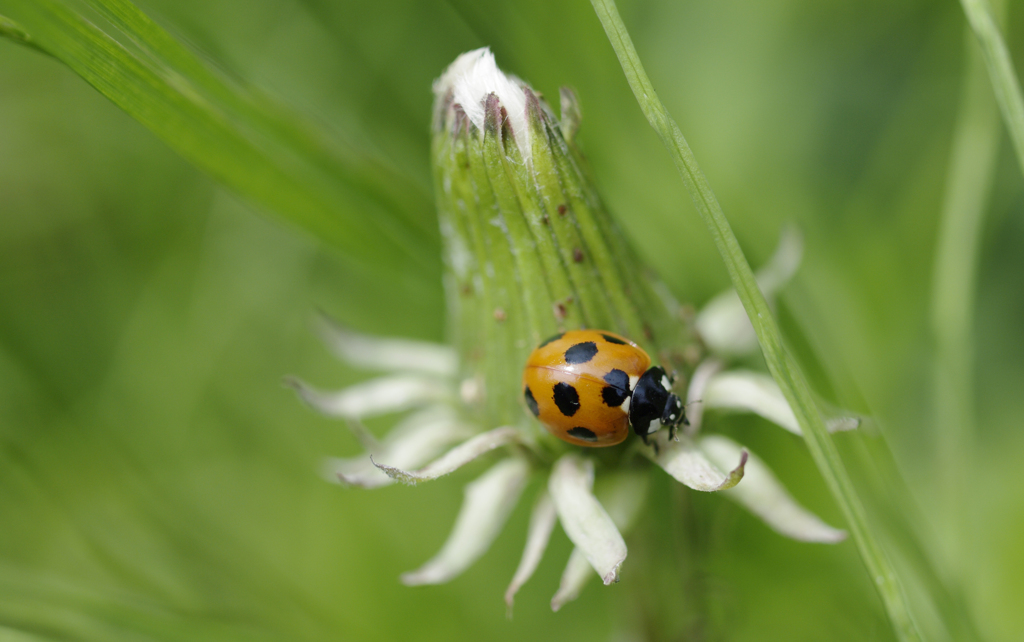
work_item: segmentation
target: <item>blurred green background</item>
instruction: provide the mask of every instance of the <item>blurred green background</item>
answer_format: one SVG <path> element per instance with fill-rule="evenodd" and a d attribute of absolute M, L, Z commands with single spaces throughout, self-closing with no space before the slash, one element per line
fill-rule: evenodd
<path fill-rule="evenodd" d="M 286 373 L 338 388 L 368 376 L 333 361 L 310 329 L 317 308 L 362 331 L 441 341 L 445 325 L 437 235 L 422 235 L 437 264 L 396 274 L 387 252 L 360 262 L 222 189 L 52 57 L 0 40 L 0 639 L 278 640 L 675 639 L 689 626 L 658 602 L 696 604 L 711 640 L 885 640 L 894 636 L 852 542 L 830 547 L 786 541 L 726 500 L 681 490 L 660 471 L 619 585 L 590 587 L 557 615 L 547 608 L 571 546 L 559 531 L 507 622 L 501 597 L 522 551 L 530 502 L 523 501 L 489 554 L 456 581 L 437 587 L 403 588 L 396 578 L 429 558 L 443 542 L 459 506 L 462 485 L 485 468 L 482 462 L 432 484 L 367 491 L 337 488 L 317 477 L 321 457 L 360 452 L 343 424 L 318 417 L 279 384 Z M 940 554 L 940 530 L 947 521 L 936 454 L 929 301 L 938 222 L 964 65 L 964 19 L 957 3 L 797 0 L 716 2 L 624 0 L 619 7 L 662 98 L 678 120 L 755 268 L 770 255 L 783 224 L 794 221 L 805 234 L 806 261 L 779 305 L 782 325 L 825 400 L 872 417 L 859 436 L 838 436 L 880 530 L 899 530 L 901 513 L 914 532 L 903 538 L 933 560 L 986 639 L 1024 637 L 1024 482 L 1021 392 L 1024 388 L 1024 180 L 1004 140 L 982 235 L 976 306 L 976 468 L 962 481 L 969 499 L 967 543 L 951 565 Z M 221 70 L 276 97 L 354 148 L 386 160 L 429 200 L 430 82 L 462 51 L 490 44 L 501 66 L 553 97 L 562 83 L 576 87 L 585 114 L 580 139 L 609 207 L 678 296 L 698 306 L 729 285 L 728 277 L 661 144 L 643 119 L 588 2 L 388 0 L 146 0 L 140 7 Z M 800 501 L 834 524 L 843 524 L 800 439 L 749 417 L 716 422 L 768 462 Z M 858 453 L 882 453 L 885 434 L 903 487 L 874 485 L 883 475 Z M 683 550 L 698 560 L 690 581 L 646 571 Z M 1024 33 L 1024 12 L 1010 10 L 1007 37 L 1014 53 Z M 686 529 L 671 509 L 682 501 L 698 529 Z M 417 220 L 432 227 L 435 212 L 423 206 Z"/>

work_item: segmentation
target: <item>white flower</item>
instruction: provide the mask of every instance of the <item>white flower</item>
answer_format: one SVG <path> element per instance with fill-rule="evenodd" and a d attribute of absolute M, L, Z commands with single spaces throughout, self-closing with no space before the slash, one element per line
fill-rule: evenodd
<path fill-rule="evenodd" d="M 308 404 L 324 414 L 347 420 L 368 453 L 351 459 L 330 459 L 325 468 L 328 479 L 343 484 L 373 489 L 396 481 L 412 485 L 441 477 L 486 454 L 497 451 L 499 460 L 465 489 L 465 500 L 450 536 L 436 556 L 401 578 L 407 585 L 443 583 L 457 576 L 484 554 L 505 523 L 531 475 L 544 475 L 548 480 L 535 499 L 523 556 L 504 597 L 510 610 L 517 590 L 529 579 L 540 562 L 557 519 L 575 546 L 551 605 L 555 611 L 576 596 L 595 571 L 605 584 L 618 581 L 620 568 L 629 553 L 622 533 L 630 530 L 645 496 L 648 476 L 636 468 L 608 471 L 599 490 L 594 491 L 594 463 L 587 448 L 574 448 L 547 466 L 541 453 L 531 456 L 534 418 L 524 413 L 519 424 L 495 427 L 470 425 L 460 416 L 461 395 L 473 388 L 458 379 L 454 350 L 443 345 L 370 337 L 341 328 L 325 319 L 320 326 L 326 343 L 345 361 L 358 366 L 389 371 L 385 375 L 335 393 L 322 393 L 293 378 L 288 381 Z M 670 441 L 663 430 L 654 437 L 659 449 L 634 447 L 633 452 L 647 458 L 677 480 L 695 490 L 722 493 L 764 520 L 768 526 L 784 536 L 807 542 L 835 543 L 845 539 L 845 532 L 828 526 L 794 500 L 760 459 L 721 435 L 703 435 L 701 430 L 707 411 L 744 411 L 756 413 L 796 434 L 800 431 L 777 385 L 766 375 L 745 370 L 725 370 L 719 357 L 706 359 L 692 374 L 687 392 L 691 423 L 677 441 Z M 724 305 L 724 295 L 697 316 L 697 324 L 704 332 L 722 325 L 736 341 L 743 342 L 744 313 L 739 305 Z M 799 257 L 799 241 L 791 236 L 782 243 L 761 282 L 769 297 L 787 279 Z M 385 438 L 377 440 L 362 427 L 361 420 L 376 414 L 408 411 Z M 739 346 L 724 340 L 724 332 L 709 342 L 725 355 L 737 355 Z M 845 419 L 831 423 L 835 430 L 855 427 L 855 420 Z M 771 270 L 786 265 L 781 277 Z"/>
<path fill-rule="evenodd" d="M 846 536 L 799 506 L 757 457 L 724 437 L 700 432 L 707 412 L 752 411 L 794 433 L 800 429 L 778 386 L 764 373 L 725 369 L 726 359 L 757 349 L 754 333 L 735 293 L 718 296 L 695 318 L 692 329 L 679 323 L 679 306 L 642 265 L 600 202 L 572 138 L 579 126 L 579 107 L 571 90 L 563 90 L 560 123 L 536 91 L 518 79 L 500 72 L 488 48 L 462 54 L 434 84 L 435 101 L 433 154 L 439 218 L 445 250 L 445 280 L 454 347 L 364 336 L 323 320 L 324 340 L 343 361 L 387 374 L 334 393 L 320 392 L 297 380 L 288 380 L 306 402 L 324 414 L 345 419 L 367 452 L 362 456 L 327 461 L 326 476 L 337 483 L 366 488 L 431 481 L 487 454 L 497 461 L 465 489 L 465 499 L 449 538 L 433 558 L 401 578 L 407 585 L 438 584 L 456 577 L 485 553 L 504 525 L 531 476 L 545 478 L 534 504 L 521 560 L 504 597 L 510 610 L 516 593 L 538 568 L 557 521 L 574 545 L 551 605 L 555 611 L 574 598 L 595 572 L 605 585 L 616 581 L 629 553 L 625 538 L 645 501 L 651 462 L 693 490 L 722 493 L 759 516 L 776 532 L 803 541 L 835 543 Z M 619 446 L 595 480 L 595 449 L 566 445 L 545 432 L 522 404 L 521 371 L 532 344 L 560 330 L 600 326 L 647 342 L 687 376 L 688 427 L 672 441 L 664 430 L 651 436 L 654 448 L 644 446 L 638 438 Z M 790 232 L 757 280 L 768 297 L 792 276 L 800 260 L 800 239 Z M 379 441 L 363 427 L 362 420 L 375 414 L 407 412 Z M 694 368 L 697 357 L 705 350 L 712 355 Z M 835 423 L 835 429 L 851 427 L 847 420 Z"/>

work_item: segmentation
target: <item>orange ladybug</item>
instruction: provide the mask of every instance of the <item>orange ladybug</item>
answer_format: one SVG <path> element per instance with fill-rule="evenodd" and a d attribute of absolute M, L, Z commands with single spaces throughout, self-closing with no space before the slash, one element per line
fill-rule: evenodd
<path fill-rule="evenodd" d="M 681 399 L 670 391 L 672 381 L 663 368 L 651 365 L 651 358 L 637 344 L 617 334 L 598 330 L 581 330 L 561 333 L 540 344 L 530 355 L 523 373 L 524 398 L 529 409 L 552 434 L 572 444 L 591 447 L 613 446 L 625 440 L 631 427 L 648 444 L 648 438 L 664 425 L 669 427 L 671 439 L 680 423 L 688 424 Z"/>

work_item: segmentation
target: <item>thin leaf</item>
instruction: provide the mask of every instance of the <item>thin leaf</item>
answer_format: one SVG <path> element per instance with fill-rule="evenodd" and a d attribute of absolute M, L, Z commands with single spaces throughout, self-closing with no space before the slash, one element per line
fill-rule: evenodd
<path fill-rule="evenodd" d="M 433 208 L 425 191 L 380 163 L 352 151 L 338 153 L 339 146 L 328 149 L 322 141 L 331 139 L 265 98 L 226 80 L 125 0 L 90 0 L 90 4 L 134 44 L 131 50 L 73 10 L 54 0 L 0 0 L 0 9 L 20 26 L 33 43 L 58 59 L 192 163 L 244 197 L 311 231 L 314 235 L 373 267 L 434 280 L 438 270 L 432 218 L 418 215 Z"/>
<path fill-rule="evenodd" d="M 642 65 L 613 0 L 591 0 L 644 115 L 659 135 L 669 152 L 697 209 L 708 228 L 756 333 L 767 365 L 794 412 L 814 461 L 847 520 L 861 556 L 885 606 L 895 632 L 902 640 L 917 640 L 921 638 L 906 602 L 898 576 L 869 526 L 862 504 L 814 402 L 810 388 L 798 364 L 783 346 L 779 330 L 751 269 L 719 204 L 682 133 L 658 97 Z"/>
<path fill-rule="evenodd" d="M 1013 67 L 1013 62 L 988 3 L 983 0 L 961 0 L 961 5 L 973 31 L 981 47 L 993 89 L 1017 156 L 1019 168 L 1024 173 L 1024 101 L 1019 80 Z"/>
<path fill-rule="evenodd" d="M 1 15 L 0 16 L 0 37 L 7 38 L 19 43 L 33 48 L 43 53 L 47 53 L 44 49 L 40 48 L 30 36 L 15 22 Z"/>
<path fill-rule="evenodd" d="M 972 548 L 966 537 L 971 488 L 962 482 L 975 474 L 975 355 L 975 316 L 982 237 L 989 198 L 997 165 L 1001 134 L 998 112 L 980 48 L 973 36 L 965 40 L 965 65 L 960 107 L 953 136 L 932 274 L 930 322 L 935 342 L 935 360 L 932 379 L 935 429 L 937 440 L 936 472 L 946 510 L 949 539 L 945 564 L 955 567 L 951 575 L 963 577 L 971 558 L 968 551 Z"/>

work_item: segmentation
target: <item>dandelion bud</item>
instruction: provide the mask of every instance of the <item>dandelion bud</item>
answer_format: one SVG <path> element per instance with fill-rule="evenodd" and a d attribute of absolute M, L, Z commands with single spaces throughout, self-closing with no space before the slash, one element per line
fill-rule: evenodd
<path fill-rule="evenodd" d="M 464 378 L 473 382 L 471 403 L 481 415 L 495 422 L 519 421 L 522 416 L 521 406 L 505 392 L 516 388 L 522 364 L 532 348 L 548 336 L 568 329 L 601 328 L 632 338 L 667 366 L 682 372 L 688 340 L 687 330 L 678 320 L 678 307 L 671 299 L 657 295 L 655 283 L 605 209 L 583 169 L 583 159 L 572 140 L 580 123 L 579 108 L 571 89 L 561 91 L 562 119 L 557 119 L 543 98 L 524 82 L 499 70 L 488 48 L 463 53 L 434 84 L 435 100 L 433 155 L 438 210 L 445 249 L 446 282 L 451 323 L 450 334 L 462 360 Z"/>

